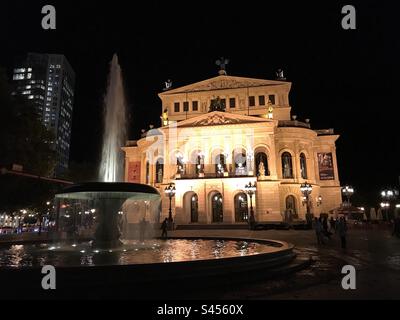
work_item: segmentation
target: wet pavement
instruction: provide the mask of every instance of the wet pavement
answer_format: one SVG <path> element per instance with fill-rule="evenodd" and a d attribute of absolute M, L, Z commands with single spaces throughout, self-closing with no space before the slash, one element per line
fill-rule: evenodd
<path fill-rule="evenodd" d="M 230 299 L 400 299 L 400 239 L 391 236 L 391 230 L 383 228 L 360 228 L 348 230 L 347 249 L 341 249 L 339 236 L 335 235 L 324 245 L 317 245 L 315 234 L 314 230 L 263 230 L 259 231 L 241 230 L 177 230 L 169 233 L 173 236 L 208 236 L 243 237 L 280 240 L 294 244 L 299 257 L 311 257 L 313 261 L 311 266 L 294 274 L 271 280 L 263 280 L 239 286 L 226 287 L 215 290 L 210 290 L 206 293 L 197 293 L 194 298 Z M 341 285 L 342 277 L 341 270 L 344 265 L 353 265 L 356 270 L 356 290 L 344 290 Z"/>

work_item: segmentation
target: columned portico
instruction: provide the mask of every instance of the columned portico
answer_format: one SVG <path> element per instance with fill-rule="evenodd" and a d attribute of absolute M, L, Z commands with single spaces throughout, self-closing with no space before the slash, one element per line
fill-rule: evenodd
<path fill-rule="evenodd" d="M 170 183 L 175 184 L 176 192 L 172 202 L 172 214 L 176 224 L 232 224 L 249 222 L 250 198 L 244 187 L 249 183 L 256 184 L 256 190 L 251 200 L 256 221 L 260 222 L 305 219 L 306 209 L 300 189 L 301 183 L 309 183 L 313 188 L 309 200 L 312 213 L 317 216 L 339 206 L 341 202 L 335 143 L 339 136 L 334 134 L 333 129 L 313 130 L 308 121 L 304 122 L 291 118 L 288 96 L 291 86 L 290 82 L 236 77 L 222 75 L 186 86 L 165 91 L 159 94 L 162 102 L 162 126 L 144 132 L 141 139 L 131 142 L 125 147 L 125 179 L 129 182 L 138 182 L 153 185 L 163 194 L 163 188 Z M 167 217 L 169 199 L 163 199 L 161 216 Z"/>

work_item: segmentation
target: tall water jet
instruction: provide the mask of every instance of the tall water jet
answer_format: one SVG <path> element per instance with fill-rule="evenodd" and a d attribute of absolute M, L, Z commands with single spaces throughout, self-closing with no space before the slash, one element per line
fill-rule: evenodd
<path fill-rule="evenodd" d="M 102 155 L 100 167 L 100 180 L 104 182 L 116 182 L 122 180 L 122 164 L 123 160 L 121 147 L 124 145 L 126 136 L 126 106 L 121 69 L 119 64 L 117 55 L 114 53 L 110 66 L 110 70 L 107 89 L 104 101 L 104 129 Z"/>

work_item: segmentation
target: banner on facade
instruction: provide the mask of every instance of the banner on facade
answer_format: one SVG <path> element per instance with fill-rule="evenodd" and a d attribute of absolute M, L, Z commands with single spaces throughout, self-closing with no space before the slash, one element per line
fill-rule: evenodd
<path fill-rule="evenodd" d="M 333 160 L 332 153 L 330 152 L 328 153 L 318 153 L 317 155 L 318 157 L 319 175 L 320 180 L 334 180 L 334 173 Z"/>

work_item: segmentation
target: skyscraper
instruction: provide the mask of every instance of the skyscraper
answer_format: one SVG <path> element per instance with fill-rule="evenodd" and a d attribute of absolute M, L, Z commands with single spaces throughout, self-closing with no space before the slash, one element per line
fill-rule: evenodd
<path fill-rule="evenodd" d="M 64 55 L 54 54 L 29 53 L 18 59 L 13 70 L 13 80 L 14 88 L 13 95 L 21 96 L 31 103 L 33 107 L 33 112 L 36 112 L 42 122 L 46 127 L 54 132 L 55 139 L 52 143 L 54 149 L 57 155 L 57 163 L 55 175 L 61 174 L 68 168 L 70 144 L 74 95 L 75 73 Z"/>

